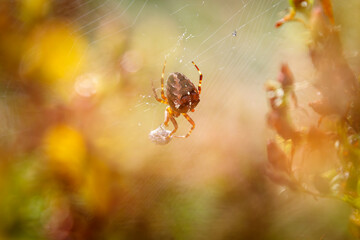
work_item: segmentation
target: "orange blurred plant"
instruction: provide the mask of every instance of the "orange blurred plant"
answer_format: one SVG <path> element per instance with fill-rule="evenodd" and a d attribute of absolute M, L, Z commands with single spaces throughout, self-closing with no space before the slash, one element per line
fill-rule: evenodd
<path fill-rule="evenodd" d="M 310 34 L 310 42 L 308 46 L 309 56 L 317 73 L 312 85 L 317 89 L 320 99 L 309 103 L 310 108 L 319 115 L 319 120 L 303 126 L 297 126 L 294 122 L 293 115 L 295 111 L 291 108 L 289 98 L 293 98 L 294 106 L 298 107 L 297 100 L 294 90 L 294 77 L 287 64 L 283 63 L 277 81 L 268 81 L 265 86 L 270 107 L 270 111 L 267 116 L 268 126 L 276 132 L 276 136 L 267 143 L 268 165 L 267 174 L 271 180 L 290 189 L 310 194 L 316 198 L 323 197 L 339 199 L 348 203 L 352 206 L 353 210 L 351 217 L 351 229 L 354 236 L 360 238 L 360 147 L 359 143 L 360 137 L 360 87 L 359 82 L 343 55 L 343 49 L 340 37 L 340 30 L 335 24 L 331 0 L 310 1 L 306 0 L 301 1 L 291 0 L 291 8 L 290 13 L 276 23 L 276 28 L 290 21 L 299 21 L 303 23 Z M 307 167 L 314 168 L 312 173 L 303 170 Z M 298 12 L 302 13 L 303 18 L 294 17 Z M 326 119 L 326 124 L 322 121 Z M 318 161 L 318 166 L 314 167 Z"/>

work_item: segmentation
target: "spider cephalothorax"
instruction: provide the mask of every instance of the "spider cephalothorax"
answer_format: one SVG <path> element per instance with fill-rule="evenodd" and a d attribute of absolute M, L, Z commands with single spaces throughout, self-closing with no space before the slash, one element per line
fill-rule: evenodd
<path fill-rule="evenodd" d="M 160 102 L 168 105 L 165 111 L 165 120 L 163 124 L 167 126 L 170 120 L 174 126 L 174 130 L 169 133 L 166 137 L 166 139 L 170 139 L 177 130 L 178 126 L 175 118 L 181 114 L 189 121 L 192 126 L 188 133 L 184 136 L 175 136 L 178 137 L 182 137 L 187 138 L 195 127 L 194 121 L 188 116 L 187 112 L 193 111 L 200 101 L 201 85 L 203 75 L 202 74 L 199 69 L 194 62 L 192 62 L 200 74 L 199 85 L 197 89 L 188 77 L 187 78 L 184 74 L 176 72 L 170 74 L 167 80 L 166 87 L 166 95 L 165 97 L 164 84 L 164 74 L 166 63 L 165 61 L 164 65 L 161 80 L 161 98 L 158 97 L 153 86 L 153 90 L 156 100 Z"/>

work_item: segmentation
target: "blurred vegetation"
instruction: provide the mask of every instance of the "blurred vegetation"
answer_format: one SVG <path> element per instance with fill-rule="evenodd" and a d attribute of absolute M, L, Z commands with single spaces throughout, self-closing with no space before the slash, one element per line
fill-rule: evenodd
<path fill-rule="evenodd" d="M 307 111 L 299 106 L 294 88 L 295 77 L 287 64 L 283 63 L 277 81 L 267 81 L 266 86 L 267 95 L 271 110 L 266 117 L 269 127 L 275 130 L 276 136 L 268 142 L 267 147 L 269 165 L 267 173 L 272 180 L 293 190 L 306 193 L 316 198 L 327 198 L 341 200 L 348 203 L 353 209 L 350 218 L 350 231 L 356 239 L 360 239 L 359 170 L 359 126 L 360 90 L 359 79 L 351 68 L 345 57 L 341 39 L 341 28 L 335 24 L 332 2 L 328 0 L 312 1 L 297 1 L 293 0 L 288 14 L 276 23 L 276 27 L 281 27 L 284 23 L 295 21 L 302 23 L 309 33 L 308 48 L 309 56 L 316 72 L 315 76 L 311 83 L 317 91 L 317 100 L 308 103 L 312 111 L 319 115 L 318 121 L 302 122 L 303 126 L 294 124 L 292 111 L 302 110 L 309 117 Z M 293 102 L 294 108 L 290 107 Z"/>
<path fill-rule="evenodd" d="M 194 118 L 198 125 L 189 139 L 175 142 L 163 147 L 156 146 L 147 139 L 147 134 L 162 121 L 164 106 L 158 106 L 151 95 L 150 79 L 159 79 L 164 58 L 178 43 L 183 31 L 174 17 L 168 14 L 169 9 L 174 9 L 173 13 L 186 5 L 177 1 L 151 1 L 151 10 L 144 10 L 145 19 L 138 20 L 139 11 L 125 10 L 131 4 L 140 10 L 148 1 L 125 1 L 128 5 L 119 5 L 124 1 L 54 0 L 2 0 L 0 6 L 0 239 L 190 239 L 349 239 L 347 217 L 350 210 L 340 202 L 320 200 L 280 189 L 268 180 L 268 170 L 265 164 L 265 99 L 255 89 L 261 89 L 260 85 L 238 87 L 237 67 L 233 66 L 229 74 L 219 71 L 213 74 L 216 64 L 197 63 L 204 74 L 203 96 Z M 200 13 L 201 18 L 183 17 L 189 32 L 196 32 L 200 35 L 207 25 L 223 24 L 228 18 L 228 8 L 223 8 L 223 2 L 207 1 L 209 11 L 186 8 L 190 17 Z M 261 28 L 245 29 L 246 38 L 240 40 L 244 48 L 238 53 L 244 55 L 253 48 L 245 49 L 259 39 Z M 274 67 L 278 62 L 264 66 L 261 61 L 266 61 L 265 51 L 258 51 L 258 61 L 251 67 L 260 75 L 260 70 Z M 349 28 L 345 40 L 348 47 L 357 46 L 348 36 L 358 36 L 357 25 L 348 20 Z M 351 193 L 347 199 L 356 205 L 357 177 L 348 181 Z M 343 133 L 340 145 L 352 149 L 351 156 L 356 159 L 358 149 L 347 142 L 348 133 L 341 128 Z M 277 13 L 265 15 L 265 24 L 274 25 Z M 204 38 L 196 37 L 190 51 L 195 50 Z M 272 2 L 264 2 L 261 7 L 271 10 Z M 359 221 L 356 210 L 352 215 L 352 223 Z M 338 4 L 339 14 L 343 14 L 345 5 Z M 243 9 L 256 12 L 256 19 L 262 15 L 249 7 Z M 197 72 L 192 69 L 193 73 L 191 79 L 198 79 Z M 174 60 L 169 59 L 169 67 L 174 68 Z M 227 7 L 239 2 L 228 0 Z M 250 77 L 256 84 L 255 74 L 240 78 Z M 188 126 L 180 122 L 185 133 Z M 267 44 L 255 44 L 265 49 Z M 289 170 L 289 164 L 280 168 Z M 251 22 L 247 14 L 244 21 Z M 261 100 L 264 104 L 251 104 Z M 217 31 L 213 26 L 209 33 Z"/>

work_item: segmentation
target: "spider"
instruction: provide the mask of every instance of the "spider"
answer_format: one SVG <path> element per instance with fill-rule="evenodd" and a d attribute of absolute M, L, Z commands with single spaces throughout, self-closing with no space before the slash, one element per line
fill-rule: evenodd
<path fill-rule="evenodd" d="M 155 98 L 159 102 L 168 105 L 165 111 L 165 119 L 163 124 L 167 127 L 170 120 L 174 126 L 174 129 L 165 138 L 169 140 L 174 134 L 178 129 L 178 125 L 175 118 L 182 115 L 189 121 L 192 126 L 188 133 L 183 136 L 174 136 L 180 138 L 188 138 L 195 127 L 195 123 L 190 117 L 187 113 L 190 111 L 194 112 L 196 107 L 200 101 L 201 85 L 203 76 L 196 64 L 192 61 L 199 74 L 199 84 L 197 89 L 191 81 L 184 74 L 177 72 L 171 73 L 168 78 L 166 84 L 166 93 L 164 90 L 164 75 L 166 63 L 165 59 L 161 79 L 161 98 L 159 98 L 153 85 L 152 88 Z"/>

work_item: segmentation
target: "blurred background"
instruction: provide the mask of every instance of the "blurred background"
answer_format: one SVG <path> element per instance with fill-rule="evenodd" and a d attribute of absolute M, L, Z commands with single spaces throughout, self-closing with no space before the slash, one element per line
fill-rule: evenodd
<path fill-rule="evenodd" d="M 299 23 L 287 24 L 278 30 L 274 28 L 275 22 L 286 14 L 289 1 L 281 0 L 183 0 L 1 0 L 0 8 L 0 239 L 219 239 L 351 239 L 348 230 L 349 207 L 340 201 L 318 199 L 289 191 L 270 182 L 265 175 L 266 161 L 266 139 L 274 134 L 266 128 L 265 117 L 267 110 L 264 81 L 276 78 L 281 62 L 287 62 L 294 73 L 296 80 L 296 92 L 303 107 L 316 95 L 309 82 L 315 74 L 307 52 L 308 31 Z M 188 139 L 173 139 L 169 144 L 161 146 L 149 141 L 148 134 L 163 122 L 165 105 L 157 102 L 152 95 L 151 82 L 158 88 L 165 57 L 167 61 L 165 77 L 172 72 L 182 72 L 197 85 L 198 73 L 190 61 L 195 61 L 204 76 L 200 103 L 191 115 L 197 126 Z M 340 26 L 346 57 L 357 75 L 360 71 L 360 32 L 358 28 L 360 4 L 357 0 L 341 1 L 333 1 L 336 21 Z M 191 125 L 180 117 L 178 135 L 186 134 Z M 300 114 L 295 118 L 298 123 L 309 120 Z"/>

